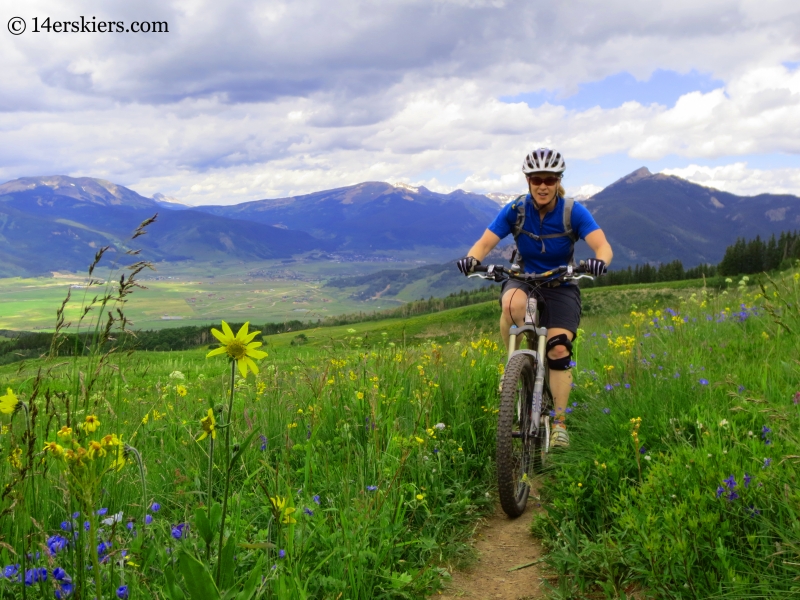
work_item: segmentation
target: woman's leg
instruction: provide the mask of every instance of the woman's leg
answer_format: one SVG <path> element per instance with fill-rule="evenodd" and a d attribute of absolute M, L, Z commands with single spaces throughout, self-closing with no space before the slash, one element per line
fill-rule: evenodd
<path fill-rule="evenodd" d="M 522 289 L 513 287 L 508 287 L 504 292 L 501 299 L 501 312 L 500 325 L 502 340 L 503 338 L 504 348 L 508 349 L 509 330 L 512 325 L 522 326 L 524 322 L 528 296 L 526 291 Z M 516 343 L 519 344 L 519 338 Z"/>

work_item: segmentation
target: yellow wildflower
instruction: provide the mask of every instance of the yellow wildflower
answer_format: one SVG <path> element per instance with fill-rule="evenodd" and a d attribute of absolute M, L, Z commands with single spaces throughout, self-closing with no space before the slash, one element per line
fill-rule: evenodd
<path fill-rule="evenodd" d="M 416 439 L 417 443 L 421 444 L 425 441 L 423 439 L 419 437 L 415 437 L 415 441 Z"/>
<path fill-rule="evenodd" d="M 66 426 L 62 426 L 62 427 L 56 434 L 59 438 L 65 439 L 71 436 L 73 432 L 72 428 Z"/>
<path fill-rule="evenodd" d="M 12 414 L 20 407 L 21 403 L 14 393 L 11 388 L 7 388 L 7 394 L 1 397 L 0 398 L 0 412 L 6 414 Z"/>
<path fill-rule="evenodd" d="M 43 451 L 48 451 L 56 458 L 63 458 L 65 454 L 64 448 L 55 442 L 49 442 L 45 444 Z"/>
<path fill-rule="evenodd" d="M 358 400 L 363 400 L 364 398 L 364 393 L 360 391 L 356 393 Z"/>
<path fill-rule="evenodd" d="M 231 359 L 236 361 L 242 377 L 246 377 L 249 368 L 254 374 L 258 374 L 258 368 L 252 359 L 261 359 L 268 356 L 266 352 L 256 349 L 263 344 L 259 342 L 252 342 L 253 338 L 261 332 L 259 331 L 249 333 L 249 322 L 245 323 L 235 336 L 226 322 L 222 321 L 223 333 L 215 328 L 211 329 L 212 334 L 220 341 L 221 347 L 209 352 L 207 357 L 223 354 L 227 354 Z"/>
<path fill-rule="evenodd" d="M 142 419 L 142 424 L 146 425 L 148 423 L 149 419 L 149 413 L 147 413 Z"/>
<path fill-rule="evenodd" d="M 208 410 L 207 416 L 201 419 L 201 425 L 203 429 L 203 433 L 198 437 L 198 441 L 200 441 L 211 435 L 212 439 L 216 439 L 216 421 L 213 414 L 213 411 L 210 407 Z"/>
<path fill-rule="evenodd" d="M 188 392 L 187 388 L 183 385 L 177 385 L 176 388 L 176 392 L 179 396 L 184 397 L 186 396 Z"/>
<path fill-rule="evenodd" d="M 105 435 L 101 440 L 101 444 L 105 447 L 113 446 L 117 446 L 121 445 L 121 441 L 119 437 L 115 434 Z"/>
<path fill-rule="evenodd" d="M 422 494 L 417 494 L 416 497 L 416 499 L 420 501 L 424 500 L 425 496 Z"/>
<path fill-rule="evenodd" d="M 87 454 L 90 460 L 94 460 L 96 458 L 105 456 L 107 453 L 100 443 L 96 441 L 90 441 L 89 446 L 88 452 Z"/>
<path fill-rule="evenodd" d="M 11 466 L 17 469 L 22 469 L 22 464 L 20 459 L 22 455 L 22 451 L 21 448 L 17 447 L 10 453 L 7 459 Z"/>
<path fill-rule="evenodd" d="M 101 424 L 97 417 L 93 415 L 88 415 L 85 419 L 83 426 L 83 429 L 88 432 L 95 432 Z"/>

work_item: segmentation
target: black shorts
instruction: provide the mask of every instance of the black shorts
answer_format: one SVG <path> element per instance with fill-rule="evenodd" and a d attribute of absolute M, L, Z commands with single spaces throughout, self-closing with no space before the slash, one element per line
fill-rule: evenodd
<path fill-rule="evenodd" d="M 540 321 L 539 325 L 548 328 L 560 328 L 565 329 L 573 333 L 573 337 L 576 336 L 582 312 L 580 288 L 576 285 L 563 285 L 558 287 L 549 287 L 543 286 L 535 288 L 535 293 L 540 305 Z M 519 294 L 529 292 L 531 286 L 522 282 L 514 280 L 508 280 L 502 284 L 501 293 L 501 307 L 503 295 L 510 290 L 519 289 Z"/>

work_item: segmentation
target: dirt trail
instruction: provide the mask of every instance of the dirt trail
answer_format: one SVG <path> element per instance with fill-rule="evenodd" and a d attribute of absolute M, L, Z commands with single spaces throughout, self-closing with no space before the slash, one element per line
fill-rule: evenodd
<path fill-rule="evenodd" d="M 498 505 L 494 514 L 477 528 L 473 540 L 473 545 L 478 554 L 478 561 L 466 571 L 452 572 L 452 580 L 443 593 L 432 597 L 444 600 L 466 599 L 483 600 L 533 600 L 547 597 L 542 589 L 543 565 L 539 564 L 509 572 L 511 568 L 538 560 L 543 554 L 541 544 L 530 535 L 530 525 L 537 502 L 532 494 L 524 514 L 516 519 L 509 519 Z"/>

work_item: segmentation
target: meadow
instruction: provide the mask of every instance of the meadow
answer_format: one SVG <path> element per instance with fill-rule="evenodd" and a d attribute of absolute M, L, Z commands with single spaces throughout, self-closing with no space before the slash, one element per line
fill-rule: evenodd
<path fill-rule="evenodd" d="M 55 331 L 91 331 L 96 342 L 85 356 L 62 357 L 56 342 L 49 357 L 0 367 L 1 451 L 0 598 L 332 598 L 424 598 L 446 586 L 448 570 L 472 559 L 467 542 L 476 519 L 492 510 L 497 389 L 506 356 L 496 334 L 496 301 L 402 320 L 379 321 L 272 336 L 260 338 L 217 326 L 222 342 L 217 356 L 207 356 L 212 347 L 182 352 L 135 352 L 110 346 L 127 313 L 147 291 L 98 283 L 101 299 L 67 330 L 65 319 Z M 747 281 L 724 282 L 722 291 L 700 288 L 593 290 L 584 294 L 588 313 L 576 351 L 576 386 L 568 420 L 573 442 L 569 451 L 553 456 L 551 470 L 538 481 L 545 510 L 533 521 L 533 532 L 547 543 L 553 597 L 759 597 L 782 598 L 798 593 L 797 429 L 800 371 L 797 331 L 800 272 L 795 272 L 762 290 Z"/>

